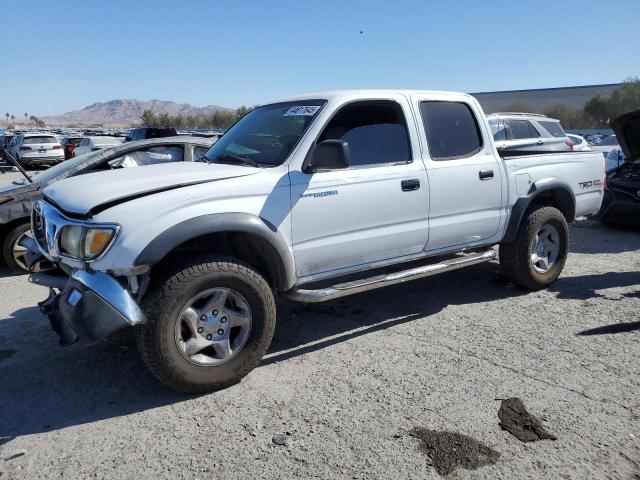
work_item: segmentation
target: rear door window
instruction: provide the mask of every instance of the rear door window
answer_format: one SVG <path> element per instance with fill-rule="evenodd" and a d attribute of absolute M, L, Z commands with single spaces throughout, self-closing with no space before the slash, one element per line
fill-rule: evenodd
<path fill-rule="evenodd" d="M 182 161 L 184 150 L 182 146 L 156 146 L 145 149 L 129 152 L 109 162 L 112 168 L 126 168 L 149 165 Z"/>
<path fill-rule="evenodd" d="M 512 136 L 513 139 L 517 139 L 536 138 L 540 136 L 539 132 L 535 128 L 529 121 L 525 120 L 508 120 Z"/>
<path fill-rule="evenodd" d="M 425 101 L 420 103 L 420 109 L 428 144 L 430 155 L 433 160 L 449 160 L 471 156 L 479 151 L 482 147 L 483 143 L 479 125 L 470 107 L 466 103 L 439 101 Z"/>
<path fill-rule="evenodd" d="M 195 146 L 193 152 L 193 161 L 200 161 L 202 156 L 208 151 L 210 147 L 200 146 Z"/>

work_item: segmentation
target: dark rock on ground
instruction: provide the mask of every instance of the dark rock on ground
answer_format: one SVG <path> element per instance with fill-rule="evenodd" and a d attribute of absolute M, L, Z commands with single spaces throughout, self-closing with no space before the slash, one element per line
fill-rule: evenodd
<path fill-rule="evenodd" d="M 530 442 L 545 439 L 556 440 L 557 438 L 554 434 L 545 429 L 540 420 L 529 413 L 521 400 L 516 397 L 506 399 L 502 400 L 498 415 L 500 419 L 499 425 L 502 429 L 507 431 L 523 442 Z"/>
<path fill-rule="evenodd" d="M 408 433 L 421 441 L 420 449 L 425 453 L 439 475 L 448 475 L 452 473 L 459 467 L 470 470 L 496 463 L 500 457 L 500 453 L 475 439 L 457 432 L 437 431 L 420 427 L 416 427 Z"/>

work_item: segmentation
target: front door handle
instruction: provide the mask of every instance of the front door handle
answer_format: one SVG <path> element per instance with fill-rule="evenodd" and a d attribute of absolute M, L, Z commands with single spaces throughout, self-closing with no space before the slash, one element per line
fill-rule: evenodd
<path fill-rule="evenodd" d="M 408 180 L 403 180 L 401 181 L 401 185 L 402 191 L 411 191 L 418 190 L 420 187 L 420 181 L 417 179 L 412 179 Z"/>
<path fill-rule="evenodd" d="M 488 180 L 493 178 L 494 177 L 494 173 L 493 170 L 482 170 L 480 171 L 479 172 L 479 176 L 480 180 Z"/>

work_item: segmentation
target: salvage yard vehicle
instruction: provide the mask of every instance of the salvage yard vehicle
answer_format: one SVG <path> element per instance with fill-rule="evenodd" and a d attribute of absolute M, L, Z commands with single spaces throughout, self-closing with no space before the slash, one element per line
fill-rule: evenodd
<path fill-rule="evenodd" d="M 170 137 L 178 135 L 176 129 L 172 127 L 139 127 L 131 130 L 127 135 L 123 141 L 126 142 L 147 139 L 157 138 Z"/>
<path fill-rule="evenodd" d="M 103 170 L 186 160 L 186 161 L 199 160 L 212 144 L 211 139 L 181 136 L 177 137 L 132 142 L 120 146 L 81 155 L 39 173 L 32 178 L 25 174 L 25 180 L 0 185 L 0 241 L 4 263 L 15 273 L 24 273 L 28 270 L 25 261 L 26 249 L 19 244 L 26 235 L 30 228 L 30 213 L 35 203 L 42 195 L 41 190 L 52 183 L 67 177 Z M 38 270 L 43 265 L 38 265 Z"/>
<path fill-rule="evenodd" d="M 567 136 L 573 144 L 573 151 L 590 151 L 593 150 L 585 138 L 579 135 L 573 134 L 567 134 Z"/>
<path fill-rule="evenodd" d="M 559 120 L 551 118 L 541 114 L 504 112 L 506 113 L 495 113 L 487 116 L 498 150 L 534 152 L 560 152 L 573 150 L 573 144 L 565 132 Z"/>
<path fill-rule="evenodd" d="M 114 147 L 123 143 L 123 139 L 121 138 L 109 136 L 88 136 L 81 139 L 76 145 L 71 153 L 71 158 L 76 157 L 89 152 L 94 152 L 102 149 Z"/>
<path fill-rule="evenodd" d="M 605 190 L 601 209 L 595 217 L 606 223 L 623 225 L 640 226 L 640 109 L 617 117 L 611 124 L 618 140 L 622 151 L 624 160 L 622 164 L 607 173 Z"/>
<path fill-rule="evenodd" d="M 296 97 L 255 108 L 227 131 L 205 155 L 208 163 L 171 164 L 83 175 L 49 185 L 31 215 L 33 239 L 25 239 L 30 263 L 43 256 L 69 274 L 68 279 L 33 273 L 29 280 L 50 287 L 50 297 L 40 304 L 63 344 L 96 340 L 126 327 L 133 327 L 141 356 L 153 375 L 170 387 L 184 392 L 206 392 L 236 383 L 256 366 L 269 347 L 276 321 L 275 294 L 300 302 L 325 301 L 494 260 L 500 244 L 500 264 L 508 278 L 521 287 L 537 291 L 553 282 L 563 269 L 569 248 L 569 224 L 576 216 L 596 213 L 601 205 L 604 162 L 600 153 L 579 152 L 505 155 L 498 152 L 488 123 L 478 102 L 470 95 L 446 92 L 366 90 L 330 92 Z"/>
<path fill-rule="evenodd" d="M 27 167 L 56 164 L 65 160 L 64 151 L 60 143 L 56 137 L 50 134 L 34 133 L 25 133 L 17 136 L 12 146 L 13 154 L 16 159 L 23 167 Z"/>
<path fill-rule="evenodd" d="M 63 148 L 64 152 L 65 160 L 72 158 L 74 149 L 83 139 L 83 137 L 63 137 L 60 142 Z"/>

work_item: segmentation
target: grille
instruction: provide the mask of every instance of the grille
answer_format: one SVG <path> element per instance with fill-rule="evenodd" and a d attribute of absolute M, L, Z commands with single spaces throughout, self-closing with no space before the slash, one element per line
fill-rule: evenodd
<path fill-rule="evenodd" d="M 44 216 L 39 206 L 38 207 L 37 203 L 32 212 L 32 229 L 35 239 L 41 248 L 47 251 L 46 234 L 46 225 Z"/>

